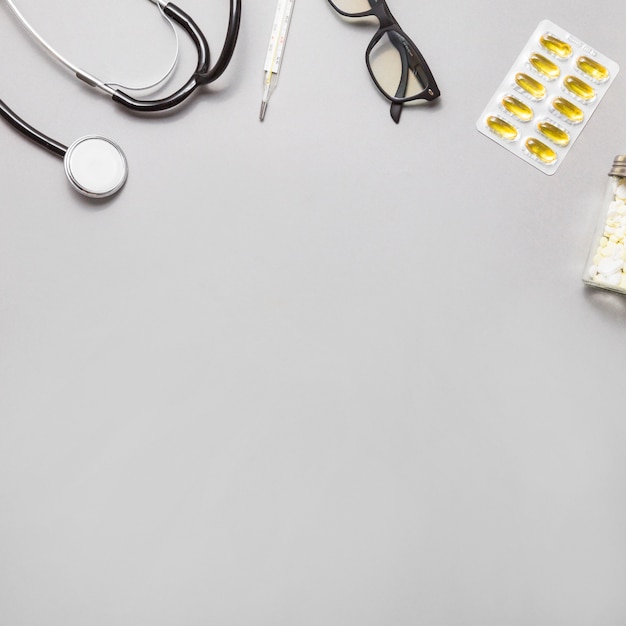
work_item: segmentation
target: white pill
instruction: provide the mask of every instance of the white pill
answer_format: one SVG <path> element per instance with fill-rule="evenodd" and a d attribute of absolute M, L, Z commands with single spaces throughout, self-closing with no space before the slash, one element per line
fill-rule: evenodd
<path fill-rule="evenodd" d="M 618 272 L 624 266 L 624 261 L 620 259 L 607 258 L 603 258 L 601 262 L 598 265 L 598 272 L 605 275 L 609 276 Z"/>
<path fill-rule="evenodd" d="M 615 196 L 623 200 L 626 199 L 626 184 L 622 183 L 617 188 Z"/>

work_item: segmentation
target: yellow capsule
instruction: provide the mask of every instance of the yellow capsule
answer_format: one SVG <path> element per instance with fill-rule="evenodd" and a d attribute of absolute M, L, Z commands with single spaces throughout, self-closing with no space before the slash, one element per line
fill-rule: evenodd
<path fill-rule="evenodd" d="M 580 79 L 574 76 L 569 75 L 564 78 L 564 85 L 570 92 L 582 99 L 587 101 L 592 99 L 596 96 L 595 91 L 591 86 Z"/>
<path fill-rule="evenodd" d="M 514 96 L 508 95 L 503 97 L 501 103 L 504 108 L 513 115 L 522 121 L 526 122 L 531 120 L 533 117 L 533 111 L 531 107 Z"/>
<path fill-rule="evenodd" d="M 580 108 L 566 99 L 561 97 L 558 97 L 553 100 L 552 105 L 553 109 L 559 113 L 572 123 L 580 123 L 584 118 L 584 113 Z"/>
<path fill-rule="evenodd" d="M 555 151 L 539 140 L 531 137 L 526 140 L 525 144 L 528 151 L 533 155 L 546 164 L 553 164 L 557 159 L 557 155 Z"/>
<path fill-rule="evenodd" d="M 570 138 L 568 133 L 554 124 L 548 121 L 542 121 L 537 124 L 537 129 L 546 137 L 554 143 L 560 146 L 566 146 L 569 144 Z"/>
<path fill-rule="evenodd" d="M 515 82 L 535 99 L 539 100 L 546 96 L 546 88 L 538 81 L 524 73 L 516 73 Z"/>
<path fill-rule="evenodd" d="M 576 62 L 578 68 L 593 79 L 599 82 L 603 82 L 610 76 L 607 68 L 595 60 L 585 56 L 579 56 Z"/>
<path fill-rule="evenodd" d="M 530 64 L 539 72 L 545 76 L 550 80 L 557 78 L 560 74 L 560 69 L 555 63 L 539 53 L 533 53 L 529 58 Z"/>
<path fill-rule="evenodd" d="M 556 56 L 562 59 L 568 58 L 572 53 L 572 49 L 571 45 L 563 41 L 548 33 L 546 33 L 540 37 L 540 44 L 547 50 Z"/>
<path fill-rule="evenodd" d="M 515 140 L 518 136 L 518 132 L 515 126 L 499 117 L 495 116 L 487 116 L 486 123 L 491 130 L 504 139 L 511 141 Z"/>

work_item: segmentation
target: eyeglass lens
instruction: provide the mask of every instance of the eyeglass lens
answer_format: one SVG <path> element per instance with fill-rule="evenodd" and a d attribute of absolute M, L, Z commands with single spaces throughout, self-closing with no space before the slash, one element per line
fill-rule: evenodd
<path fill-rule="evenodd" d="M 372 76 L 379 89 L 389 98 L 413 99 L 426 92 L 425 99 L 433 99 L 437 90 L 434 86 L 434 79 L 429 78 L 429 73 L 422 65 L 421 55 L 412 42 L 405 37 L 396 22 L 396 27 L 386 28 L 384 33 L 369 48 L 367 60 Z M 373 14 L 373 10 L 381 0 L 328 0 L 332 6 L 347 16 L 366 17 L 365 13 Z"/>
<path fill-rule="evenodd" d="M 371 50 L 369 54 L 369 63 L 374 78 L 381 90 L 390 97 L 409 98 L 421 93 L 428 87 L 426 78 L 419 75 L 419 71 L 415 73 L 408 68 L 408 51 L 412 46 L 401 34 L 395 31 L 387 31 L 378 41 Z"/>
<path fill-rule="evenodd" d="M 356 14 L 365 12 L 370 10 L 372 7 L 378 0 L 331 0 L 334 5 L 341 11 L 348 14 Z"/>

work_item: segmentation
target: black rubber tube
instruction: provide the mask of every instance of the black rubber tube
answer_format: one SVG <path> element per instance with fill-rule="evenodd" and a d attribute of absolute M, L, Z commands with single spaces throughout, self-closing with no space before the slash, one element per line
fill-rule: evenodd
<path fill-rule="evenodd" d="M 0 115 L 12 126 L 18 131 L 37 144 L 56 155 L 63 158 L 69 148 L 45 135 L 30 125 L 22 119 L 13 111 L 0 99 Z"/>
<path fill-rule="evenodd" d="M 118 89 L 112 97 L 113 100 L 135 111 L 155 112 L 169 109 L 181 103 L 193 93 L 201 83 L 199 78 L 209 73 L 210 55 L 208 43 L 202 32 L 189 15 L 170 2 L 164 9 L 164 13 L 170 17 L 176 22 L 189 34 L 197 49 L 198 59 L 196 70 L 191 78 L 180 88 L 174 93 L 167 97 L 154 100 L 141 100 L 133 97 Z"/>
<path fill-rule="evenodd" d="M 152 100 L 143 100 L 135 98 L 121 90 L 116 90 L 112 97 L 114 101 L 132 110 L 142 112 L 150 112 L 163 111 L 177 106 L 189 97 L 201 86 L 212 82 L 219 78 L 226 69 L 234 52 L 238 36 L 241 18 L 241 0 L 230 0 L 230 13 L 227 33 L 222 51 L 214 67 L 210 68 L 210 54 L 208 42 L 203 34 L 191 17 L 173 3 L 168 3 L 164 8 L 164 13 L 175 21 L 186 31 L 193 41 L 196 47 L 198 55 L 198 60 L 195 72 L 184 85 L 171 95 L 163 98 Z"/>

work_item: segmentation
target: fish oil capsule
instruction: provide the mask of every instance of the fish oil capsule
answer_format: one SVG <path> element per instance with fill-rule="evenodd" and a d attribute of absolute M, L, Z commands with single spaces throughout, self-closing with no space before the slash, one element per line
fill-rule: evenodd
<path fill-rule="evenodd" d="M 504 139 L 511 141 L 515 140 L 518 136 L 518 132 L 515 126 L 499 117 L 491 115 L 487 117 L 486 122 L 488 127 L 496 134 Z"/>
<path fill-rule="evenodd" d="M 593 79 L 599 82 L 603 82 L 609 78 L 609 74 L 608 69 L 597 61 L 586 56 L 579 56 L 576 62 L 578 68 Z"/>
<path fill-rule="evenodd" d="M 557 153 L 538 139 L 531 137 L 526 140 L 525 145 L 527 150 L 541 161 L 547 164 L 553 164 L 557 159 Z"/>
<path fill-rule="evenodd" d="M 553 109 L 559 113 L 572 123 L 580 123 L 584 118 L 583 111 L 577 106 L 566 99 L 561 97 L 558 97 L 553 100 L 552 105 Z"/>
<path fill-rule="evenodd" d="M 531 107 L 514 96 L 508 95 L 503 97 L 501 101 L 502 106 L 510 113 L 519 119 L 524 122 L 530 121 L 533 117 L 533 111 Z"/>
<path fill-rule="evenodd" d="M 580 79 L 570 75 L 564 78 L 564 86 L 574 95 L 586 101 L 592 100 L 595 96 L 595 90 L 589 85 Z"/>
<path fill-rule="evenodd" d="M 571 45 L 559 39 L 553 35 L 546 33 L 540 37 L 540 44 L 547 50 L 559 58 L 564 59 L 568 58 L 572 53 L 572 49 Z"/>
<path fill-rule="evenodd" d="M 541 133 L 555 144 L 563 147 L 569 145 L 570 137 L 568 133 L 551 122 L 545 120 L 537 123 L 537 128 Z"/>
<path fill-rule="evenodd" d="M 530 64 L 539 72 L 550 80 L 553 80 L 559 77 L 560 73 L 560 69 L 555 63 L 539 53 L 533 53 L 529 58 Z"/>
<path fill-rule="evenodd" d="M 545 97 L 546 89 L 544 85 L 527 74 L 522 72 L 518 72 L 515 77 L 515 81 L 519 87 L 520 87 L 528 93 L 534 98 L 539 100 Z"/>

